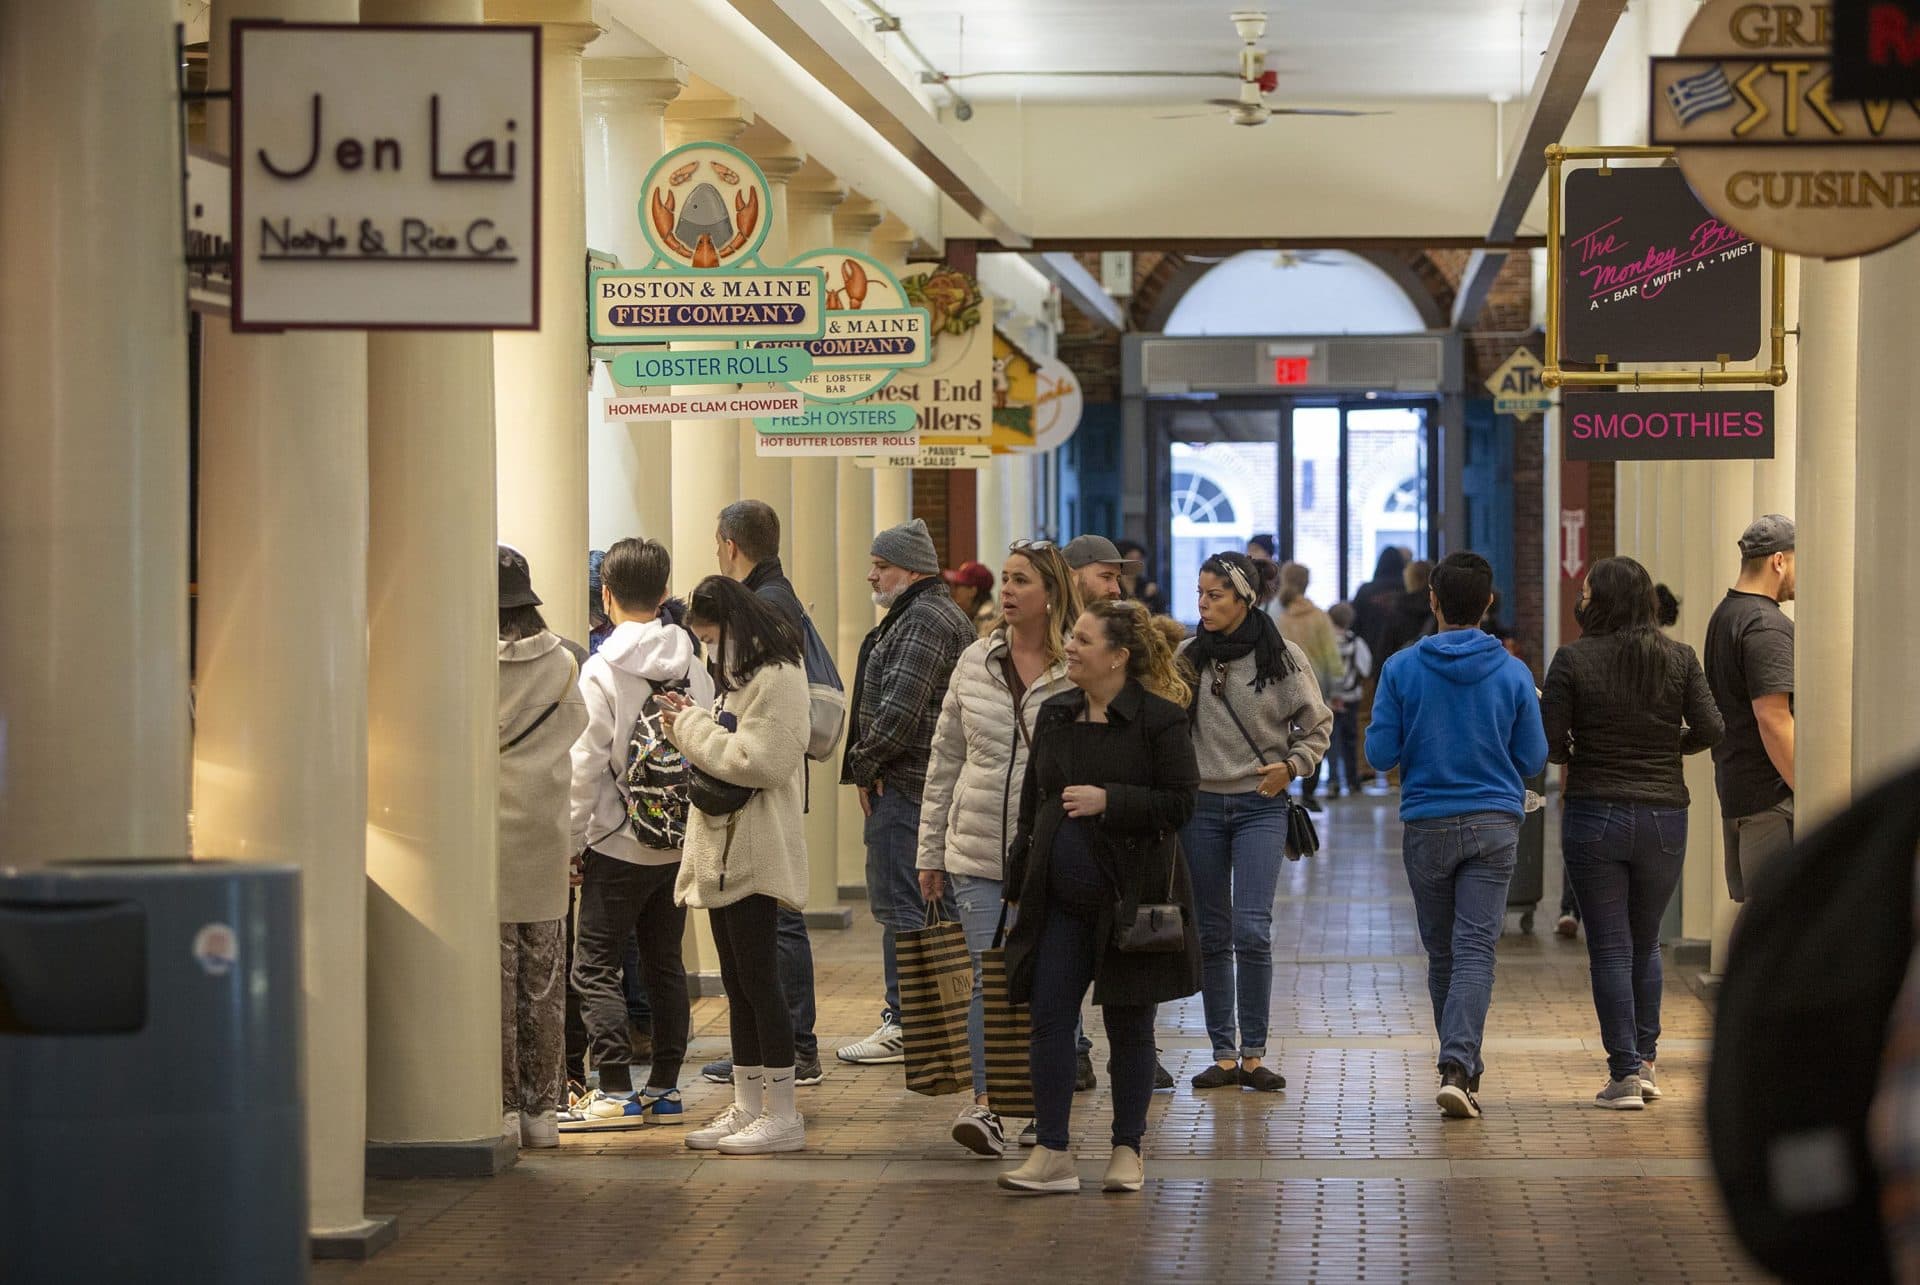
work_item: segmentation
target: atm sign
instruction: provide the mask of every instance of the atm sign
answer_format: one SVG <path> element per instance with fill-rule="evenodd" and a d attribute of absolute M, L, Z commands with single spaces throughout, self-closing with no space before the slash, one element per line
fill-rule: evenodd
<path fill-rule="evenodd" d="M 1274 358 L 1274 382 L 1278 385 L 1304 385 L 1311 382 L 1311 356 L 1282 356 Z"/>

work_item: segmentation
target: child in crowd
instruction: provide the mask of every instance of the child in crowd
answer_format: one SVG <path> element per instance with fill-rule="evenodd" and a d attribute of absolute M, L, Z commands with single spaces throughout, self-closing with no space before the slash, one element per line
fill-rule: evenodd
<path fill-rule="evenodd" d="M 1330 766 L 1330 791 L 1334 796 L 1359 793 L 1358 760 L 1359 715 L 1365 681 L 1373 671 L 1373 658 L 1367 644 L 1354 630 L 1355 610 L 1351 603 L 1342 602 L 1334 606 L 1328 613 L 1334 627 L 1341 669 L 1328 691 L 1329 703 L 1334 712 Z"/>

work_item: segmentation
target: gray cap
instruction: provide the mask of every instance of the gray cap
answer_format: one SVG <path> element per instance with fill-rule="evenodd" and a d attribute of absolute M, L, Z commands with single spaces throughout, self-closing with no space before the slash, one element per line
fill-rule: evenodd
<path fill-rule="evenodd" d="M 1739 538 L 1739 548 L 1743 560 L 1769 556 L 1795 550 L 1796 530 L 1793 519 L 1777 514 L 1769 514 L 1756 519 Z"/>
<path fill-rule="evenodd" d="M 1143 564 L 1138 560 L 1124 558 L 1114 543 L 1103 536 L 1089 534 L 1076 537 L 1065 545 L 1063 554 L 1070 568 L 1077 570 L 1096 563 L 1116 564 L 1123 567 L 1140 568 Z"/>
<path fill-rule="evenodd" d="M 872 542 L 871 554 L 905 570 L 923 574 L 937 574 L 941 570 L 937 552 L 925 522 L 917 517 L 903 524 L 881 531 Z"/>

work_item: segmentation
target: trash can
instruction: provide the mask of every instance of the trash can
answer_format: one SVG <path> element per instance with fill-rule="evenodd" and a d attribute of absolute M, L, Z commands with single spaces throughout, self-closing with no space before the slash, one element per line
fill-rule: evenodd
<path fill-rule="evenodd" d="M 32 870 L 0 868 L 0 1282 L 107 1281 L 280 1282 L 305 1280 L 309 1260 L 301 1039 L 302 1002 L 298 872 L 290 868 L 182 860 L 69 864 Z"/>

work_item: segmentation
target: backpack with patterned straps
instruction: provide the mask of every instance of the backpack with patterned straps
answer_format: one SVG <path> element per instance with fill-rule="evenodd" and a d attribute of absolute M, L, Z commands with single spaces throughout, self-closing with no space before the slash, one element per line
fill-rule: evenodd
<path fill-rule="evenodd" d="M 667 738 L 657 697 L 661 691 L 685 691 L 685 682 L 652 685 L 630 734 L 624 774 L 615 775 L 625 802 L 629 826 L 637 842 L 654 849 L 679 849 L 684 846 L 689 807 L 688 766 L 680 751 Z"/>

